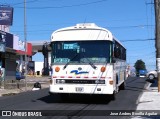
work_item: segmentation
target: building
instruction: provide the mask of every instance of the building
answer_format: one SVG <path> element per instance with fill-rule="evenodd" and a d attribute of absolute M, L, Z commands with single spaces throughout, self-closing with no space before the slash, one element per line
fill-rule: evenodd
<path fill-rule="evenodd" d="M 27 55 L 27 59 L 30 60 L 31 60 L 30 58 L 32 55 L 32 45 L 31 43 L 27 43 L 27 50 L 26 54 L 24 50 L 25 48 L 24 42 L 20 41 L 18 36 L 13 35 L 13 34 L 2 31 L 0 31 L 0 47 L 1 45 L 0 52 L 0 69 L 1 67 L 0 71 L 3 72 L 3 75 L 1 75 L 1 80 L 5 79 L 6 80 L 14 80 L 16 79 L 15 75 L 17 70 L 17 61 L 18 61 L 22 64 L 19 64 L 22 70 L 23 63 L 24 64 L 25 64 L 24 61 L 25 61 L 24 58 L 25 54 Z"/>
<path fill-rule="evenodd" d="M 51 49 L 49 44 L 51 43 L 49 42 L 44 41 L 40 40 L 42 41 L 38 40 L 40 41 L 32 41 L 32 49 L 33 55 L 34 55 L 39 52 L 41 52 L 43 55 L 43 49 L 42 51 L 43 47 L 43 46 L 46 42 L 47 44 L 48 52 L 48 56 L 47 54 L 48 57 L 47 59 L 48 61 L 48 69 L 51 63 L 51 51 L 50 53 Z M 35 72 L 40 75 L 43 75 L 43 68 L 45 67 L 44 64 L 45 66 L 44 62 L 46 61 L 40 62 L 36 62 L 36 60 L 34 64 L 35 70 Z M 49 73 L 50 75 L 50 72 Z"/>

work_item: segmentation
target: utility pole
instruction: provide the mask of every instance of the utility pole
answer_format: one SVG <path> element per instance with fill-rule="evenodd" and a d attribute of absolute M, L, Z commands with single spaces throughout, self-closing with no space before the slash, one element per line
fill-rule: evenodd
<path fill-rule="evenodd" d="M 47 46 L 48 48 L 48 43 L 46 41 L 43 45 L 42 50 L 42 52 L 44 56 L 44 62 L 43 71 L 43 75 L 48 76 L 49 74 L 49 70 L 48 57 L 48 50 Z"/>
<path fill-rule="evenodd" d="M 156 35 L 155 33 L 156 37 L 156 40 L 155 44 L 156 48 L 156 63 L 157 67 L 158 79 L 157 78 L 158 82 L 158 92 L 160 92 L 160 0 L 154 0 L 155 10 L 155 21 L 156 27 L 155 25 L 156 31 Z"/>
<path fill-rule="evenodd" d="M 27 38 L 26 25 L 26 0 L 24 0 L 24 35 L 25 49 L 25 91 L 27 91 L 27 78 L 26 80 L 27 72 L 27 53 L 26 55 L 27 51 Z"/>

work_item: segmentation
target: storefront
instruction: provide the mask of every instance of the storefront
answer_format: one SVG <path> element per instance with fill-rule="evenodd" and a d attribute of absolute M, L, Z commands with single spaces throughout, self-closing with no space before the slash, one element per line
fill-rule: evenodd
<path fill-rule="evenodd" d="M 17 63 L 17 71 L 22 72 L 25 70 L 25 61 L 27 65 L 27 74 L 32 70 L 34 73 L 34 68 L 31 67 L 33 66 L 30 66 L 29 62 L 32 61 L 32 44 L 31 43 L 27 43 L 27 49 L 26 53 L 23 47 L 25 46 L 23 44 L 25 43 L 19 43 L 19 47 L 18 45 L 19 49 L 20 50 L 16 50 L 17 57 L 18 57 L 16 61 Z M 25 59 L 25 54 L 26 56 L 26 62 Z"/>
<path fill-rule="evenodd" d="M 24 42 L 20 41 L 18 36 L 16 36 L 12 34 L 2 31 L 0 31 L 0 78 L 1 82 L 3 80 L 15 80 L 16 78 L 17 65 L 17 61 L 20 61 L 21 63 L 21 67 L 22 67 L 24 63 L 25 65 L 24 59 L 25 53 L 27 56 L 27 60 L 28 58 L 27 63 L 30 59 L 31 61 L 30 56 L 32 56 L 32 45 L 31 43 L 27 43 L 27 50 L 26 54 L 24 50 L 25 49 L 24 44 Z M 1 75 L 1 71 L 3 71 L 3 75 Z"/>
<path fill-rule="evenodd" d="M 6 52 L 2 54 L 1 55 L 2 63 L 2 67 L 5 72 L 3 73 L 6 73 L 2 76 L 6 77 L 3 79 L 8 80 L 15 80 L 16 68 L 16 59 L 17 59 L 16 55 L 16 51 L 12 49 L 8 48 L 6 48 Z"/>
<path fill-rule="evenodd" d="M 4 53 L 5 55 L 6 47 L 5 49 L 6 46 L 4 42 L 0 42 L 0 82 L 4 81 L 5 76 L 4 78 L 5 74 L 5 68 L 4 68 L 5 66 L 4 61 L 5 63 L 5 59 L 3 57 Z"/>

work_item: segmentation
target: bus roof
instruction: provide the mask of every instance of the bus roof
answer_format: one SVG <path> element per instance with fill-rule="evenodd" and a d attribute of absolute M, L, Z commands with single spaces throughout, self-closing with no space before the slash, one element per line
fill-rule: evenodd
<path fill-rule="evenodd" d="M 73 26 L 60 29 L 57 30 L 52 33 L 51 38 L 51 42 L 54 41 L 81 41 L 85 40 L 83 41 L 92 40 L 106 40 L 113 41 L 113 39 L 114 39 L 122 45 L 112 34 L 110 31 L 104 28 L 98 26 L 94 23 L 80 23 Z"/>

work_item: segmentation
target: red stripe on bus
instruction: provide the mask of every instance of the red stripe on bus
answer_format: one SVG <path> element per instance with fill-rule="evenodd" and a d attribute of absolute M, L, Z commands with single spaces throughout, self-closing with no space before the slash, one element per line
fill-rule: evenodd
<path fill-rule="evenodd" d="M 89 78 L 87 76 L 83 78 Z"/>
<path fill-rule="evenodd" d="M 98 77 L 94 77 L 92 78 L 96 78 Z"/>

